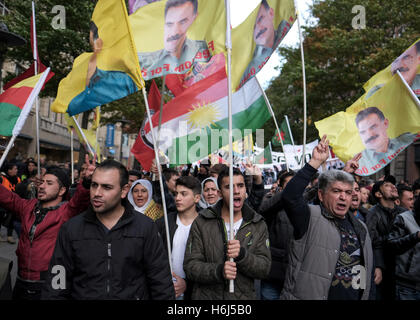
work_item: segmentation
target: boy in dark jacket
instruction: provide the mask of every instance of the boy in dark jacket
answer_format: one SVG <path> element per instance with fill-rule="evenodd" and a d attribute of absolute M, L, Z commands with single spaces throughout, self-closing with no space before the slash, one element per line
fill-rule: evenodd
<path fill-rule="evenodd" d="M 193 286 L 192 299 L 208 299 L 212 300 L 235 299 L 257 299 L 253 280 L 265 278 L 270 270 L 271 259 L 267 227 L 263 218 L 245 203 L 246 191 L 244 175 L 234 167 L 233 174 L 233 208 L 234 214 L 233 239 L 229 239 L 230 223 L 229 207 L 230 203 L 229 190 L 229 169 L 227 168 L 218 175 L 218 183 L 222 198 L 214 206 L 201 211 L 192 224 L 185 252 L 184 263 L 184 270 L 188 279 L 194 282 Z M 229 292 L 229 280 L 234 280 L 234 293 Z"/>
<path fill-rule="evenodd" d="M 174 291 L 168 262 L 157 227 L 151 219 L 134 211 L 131 206 L 126 205 L 126 196 L 129 190 L 128 179 L 128 172 L 123 165 L 113 160 L 107 160 L 100 164 L 93 174 L 90 192 L 90 198 L 91 208 L 82 214 L 63 225 L 59 234 L 42 295 L 43 299 L 156 299 L 174 299 Z"/>

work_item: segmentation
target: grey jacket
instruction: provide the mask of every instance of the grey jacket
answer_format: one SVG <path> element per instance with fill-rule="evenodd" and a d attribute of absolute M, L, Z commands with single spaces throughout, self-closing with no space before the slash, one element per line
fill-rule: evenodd
<path fill-rule="evenodd" d="M 287 270 L 285 284 L 280 299 L 289 300 L 301 299 L 304 300 L 327 300 L 328 294 L 339 256 L 340 242 L 341 244 L 340 233 L 334 222 L 334 218 L 323 210 L 321 213 L 321 207 L 316 205 L 309 205 L 311 215 L 307 232 L 298 240 L 292 240 L 290 249 L 289 260 L 289 266 Z M 366 279 L 366 286 L 362 296 L 362 300 L 367 300 L 369 298 L 373 265 L 373 256 L 371 242 L 366 225 L 349 214 L 350 220 L 356 229 L 356 233 L 359 235 L 362 248 Z M 364 238 L 360 237 L 360 233 L 364 234 Z"/>
<path fill-rule="evenodd" d="M 201 211 L 192 224 L 185 252 L 184 263 L 184 269 L 187 279 L 194 282 L 192 296 L 193 301 L 205 299 L 210 300 L 233 300 L 256 299 L 254 284 L 254 279 L 261 279 L 266 277 L 270 271 L 271 259 L 267 227 L 264 219 L 245 203 L 242 209 L 243 222 L 236 235 L 236 239 L 240 241 L 241 245 L 240 255 L 235 259 L 237 270 L 237 274 L 234 284 L 234 293 L 229 293 L 229 282 L 223 276 L 223 270 L 226 257 L 227 234 L 224 222 L 221 217 L 222 199 L 214 206 Z"/>

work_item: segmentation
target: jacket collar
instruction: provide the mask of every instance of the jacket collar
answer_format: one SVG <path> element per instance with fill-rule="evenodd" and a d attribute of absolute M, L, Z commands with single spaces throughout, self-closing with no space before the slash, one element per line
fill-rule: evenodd
<path fill-rule="evenodd" d="M 201 211 L 200 214 L 204 217 L 208 219 L 221 219 L 221 215 L 223 203 L 223 199 L 220 199 L 216 204 L 206 209 Z M 242 217 L 245 222 L 252 222 L 256 223 L 264 218 L 260 215 L 247 204 L 244 202 L 242 209 Z"/>
<path fill-rule="evenodd" d="M 363 247 L 365 238 L 366 238 L 366 231 L 363 227 L 358 219 L 349 211 L 346 214 L 350 222 L 354 228 L 356 234 L 361 242 L 361 246 Z M 321 204 L 321 214 L 326 218 L 331 220 L 335 220 L 335 216 L 331 213 Z"/>
<path fill-rule="evenodd" d="M 125 204 L 124 205 L 125 210 L 123 214 L 117 223 L 113 228 L 114 229 L 118 229 L 126 225 L 127 224 L 131 223 L 134 218 L 135 213 L 133 208 L 132 207 Z M 92 209 L 90 205 L 84 217 L 85 221 L 90 223 L 99 224 L 97 225 L 102 224 L 97 217 L 95 212 Z"/>

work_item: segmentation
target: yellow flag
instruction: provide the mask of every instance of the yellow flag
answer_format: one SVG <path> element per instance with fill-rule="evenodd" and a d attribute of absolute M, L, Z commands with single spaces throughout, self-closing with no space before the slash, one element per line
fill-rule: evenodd
<path fill-rule="evenodd" d="M 366 94 L 360 98 L 344 112 L 340 112 L 315 123 L 321 137 L 326 133 L 336 155 L 344 162 L 350 159 L 358 152 L 362 152 L 362 157 L 359 163 L 359 169 L 356 173 L 360 175 L 368 176 L 383 168 L 388 164 L 409 145 L 414 141 L 420 129 L 420 111 L 404 85 L 398 75 L 394 75 L 388 82 L 369 98 L 365 99 Z"/>
<path fill-rule="evenodd" d="M 95 129 L 91 128 L 92 129 L 82 129 L 80 126 L 76 125 L 75 120 L 66 113 L 65 112 L 64 116 L 67 123 L 67 127 L 69 131 L 70 132 L 73 128 L 77 135 L 78 135 L 79 141 L 82 144 L 87 148 L 89 148 L 86 144 L 87 142 L 94 152 L 97 154 L 97 160 L 99 163 L 101 158 L 100 155 L 100 146 L 96 138 L 96 133 Z M 80 128 L 82 131 L 82 132 L 78 129 Z M 77 122 L 77 117 L 76 120 Z"/>
<path fill-rule="evenodd" d="M 153 2 L 145 5 L 129 16 L 138 53 L 139 60 L 142 71 L 143 78 L 147 80 L 168 74 L 184 74 L 197 62 L 208 62 L 213 55 L 225 51 L 226 23 L 225 4 L 224 0 L 192 0 L 182 3 L 178 1 L 168 0 Z"/>
<path fill-rule="evenodd" d="M 264 66 L 274 52 L 293 24 L 296 18 L 294 4 L 294 0 L 286 0 L 282 1 L 274 0 L 263 0 L 253 11 L 244 22 L 232 30 L 232 87 L 237 89 L 245 84 L 245 82 L 255 76 Z"/>
<path fill-rule="evenodd" d="M 391 80 L 392 76 L 398 70 L 407 83 L 418 97 L 420 97 L 420 39 L 419 39 L 406 50 L 386 68 L 379 72 L 365 83 L 363 87 L 367 93 L 367 98 L 368 98 L 386 83 Z"/>
<path fill-rule="evenodd" d="M 75 59 L 72 70 L 68 76 L 60 82 L 56 99 L 52 105 L 52 111 L 74 115 L 107 103 L 120 99 L 141 89 L 144 85 L 133 39 L 124 0 L 99 0 L 94 10 L 90 27 L 89 38 L 93 53 L 84 53 Z"/>

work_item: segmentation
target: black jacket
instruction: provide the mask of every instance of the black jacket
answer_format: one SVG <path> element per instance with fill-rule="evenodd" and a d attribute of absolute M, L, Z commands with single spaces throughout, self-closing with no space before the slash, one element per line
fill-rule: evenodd
<path fill-rule="evenodd" d="M 259 212 L 264 218 L 268 227 L 270 243 L 270 248 L 272 259 L 270 273 L 267 279 L 270 282 L 276 283 L 281 289 L 284 283 L 286 271 L 288 264 L 289 247 L 290 241 L 293 237 L 293 228 L 283 208 L 282 196 L 282 192 L 278 192 L 270 197 L 266 197 L 259 208 Z"/>
<path fill-rule="evenodd" d="M 420 231 L 420 216 L 410 211 L 406 211 L 396 217 L 393 223 L 392 229 L 388 237 L 388 245 L 393 251 L 396 257 L 396 266 L 395 270 L 397 283 L 410 287 L 417 290 L 420 290 L 420 240 L 418 234 Z"/>
<path fill-rule="evenodd" d="M 392 228 L 392 224 L 396 216 L 407 210 L 396 205 L 393 209 L 386 208 L 378 203 L 369 210 L 366 221 L 372 241 L 372 245 L 374 253 L 375 267 L 385 270 L 393 272 L 394 264 L 394 258 L 390 250 L 387 250 L 387 238 Z"/>
<path fill-rule="evenodd" d="M 60 230 L 44 288 L 42 294 L 42 299 L 93 299 L 97 300 L 108 299 L 148 299 L 159 300 L 174 299 L 175 295 L 167 256 L 162 244 L 162 240 L 154 223 L 150 218 L 137 213 L 127 205 L 124 214 L 113 228 L 107 232 L 92 210 L 87 211 L 65 223 Z M 64 266 L 66 278 L 64 289 L 53 289 L 53 285 L 57 283 L 57 276 L 53 266 Z"/>

